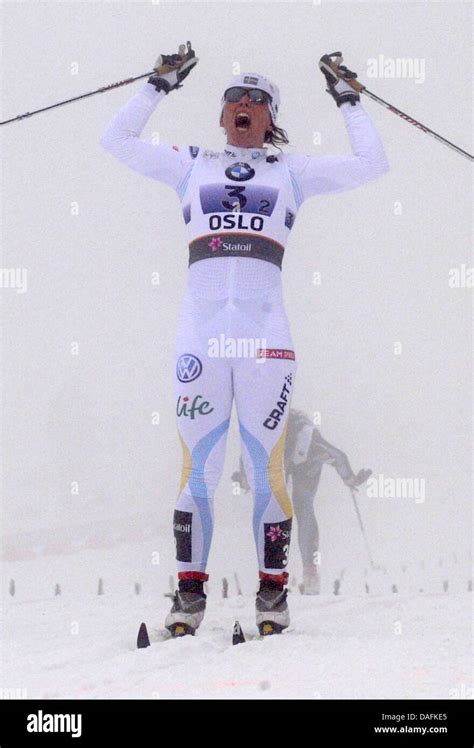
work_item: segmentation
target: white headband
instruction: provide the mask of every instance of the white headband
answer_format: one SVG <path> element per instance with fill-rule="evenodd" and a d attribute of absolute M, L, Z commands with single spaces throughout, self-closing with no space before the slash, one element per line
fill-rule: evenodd
<path fill-rule="evenodd" d="M 271 98 L 269 106 L 272 122 L 275 126 L 280 102 L 280 95 L 278 87 L 267 78 L 256 73 L 244 73 L 234 77 L 231 82 L 224 91 L 234 87 L 255 88 L 265 91 Z M 226 100 L 222 96 L 222 104 Z"/>

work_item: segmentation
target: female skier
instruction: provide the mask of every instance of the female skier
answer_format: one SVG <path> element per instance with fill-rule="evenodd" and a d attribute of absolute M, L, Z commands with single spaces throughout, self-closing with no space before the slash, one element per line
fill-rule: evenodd
<path fill-rule="evenodd" d="M 115 115 L 101 139 L 102 146 L 125 165 L 174 189 L 180 200 L 189 239 L 188 283 L 177 333 L 175 393 L 178 431 L 183 451 L 183 469 L 173 524 L 178 566 L 178 589 L 165 625 L 174 636 L 195 633 L 203 618 L 207 601 L 203 589 L 213 527 L 213 495 L 223 469 L 226 437 L 234 399 L 237 407 L 243 458 L 254 499 L 253 527 L 259 567 L 260 586 L 256 600 L 256 621 L 262 635 L 279 633 L 290 624 L 286 592 L 292 509 L 285 483 L 283 464 L 285 429 L 296 369 L 293 345 L 282 297 L 281 268 L 286 243 L 299 207 L 311 196 L 353 189 L 384 174 L 388 168 L 383 146 L 356 93 L 345 80 L 334 73 L 329 54 L 320 59 L 319 67 L 344 120 L 353 155 L 319 157 L 270 153 L 264 144 L 288 144 L 287 133 L 276 125 L 280 99 L 278 87 L 261 74 L 249 73 L 235 76 L 224 90 L 220 120 L 228 142 L 222 152 L 147 142 L 139 137 L 158 103 L 179 86 L 198 61 L 189 42 L 175 55 L 159 55 L 153 74 L 139 92 Z M 210 342 L 222 335 L 231 340 L 240 339 L 263 341 L 253 358 L 210 355 Z M 340 74 L 348 79 L 356 75 L 340 65 Z"/>

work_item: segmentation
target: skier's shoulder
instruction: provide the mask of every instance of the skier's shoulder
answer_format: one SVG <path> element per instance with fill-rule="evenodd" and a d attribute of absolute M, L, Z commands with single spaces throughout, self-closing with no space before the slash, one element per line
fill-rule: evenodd
<path fill-rule="evenodd" d="M 260 162 L 270 164 L 289 165 L 294 154 L 279 149 L 271 150 L 265 147 L 263 157 Z"/>
<path fill-rule="evenodd" d="M 291 152 L 293 153 L 285 153 L 285 160 L 288 167 L 291 173 L 297 176 L 302 173 L 307 166 L 309 162 L 317 157 L 308 154 Z"/>

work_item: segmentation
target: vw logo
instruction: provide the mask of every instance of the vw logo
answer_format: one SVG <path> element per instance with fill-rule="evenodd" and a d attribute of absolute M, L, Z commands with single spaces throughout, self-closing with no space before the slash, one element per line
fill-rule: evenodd
<path fill-rule="evenodd" d="M 191 382 L 198 378 L 202 371 L 202 364 L 198 357 L 192 354 L 183 354 L 178 359 L 176 369 L 177 377 L 179 381 L 184 383 Z"/>
<path fill-rule="evenodd" d="M 228 167 L 225 172 L 226 176 L 230 179 L 236 181 L 247 181 L 255 176 L 255 171 L 249 164 L 242 162 L 237 162 Z"/>

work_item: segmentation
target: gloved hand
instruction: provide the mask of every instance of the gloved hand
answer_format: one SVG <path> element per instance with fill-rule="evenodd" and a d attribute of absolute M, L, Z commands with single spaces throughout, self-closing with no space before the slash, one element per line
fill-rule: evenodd
<path fill-rule="evenodd" d="M 182 87 L 181 83 L 184 79 L 191 71 L 198 61 L 189 41 L 185 44 L 180 45 L 178 54 L 168 55 L 160 55 L 157 60 L 154 67 L 155 73 L 147 81 L 156 87 L 156 91 L 163 91 L 167 94 L 171 91 L 176 89 Z"/>
<path fill-rule="evenodd" d="M 360 96 L 347 81 L 353 80 L 357 78 L 357 73 L 350 71 L 347 67 L 340 64 L 343 60 L 341 52 L 330 53 L 322 56 L 319 62 L 319 67 L 326 79 L 328 86 L 327 92 L 331 94 L 339 107 L 346 102 L 355 105 L 356 101 L 360 101 Z"/>
<path fill-rule="evenodd" d="M 363 484 L 370 476 L 373 472 L 369 469 L 361 469 L 356 476 L 354 475 L 344 481 L 347 486 L 353 490 L 357 491 L 359 486 Z"/>

